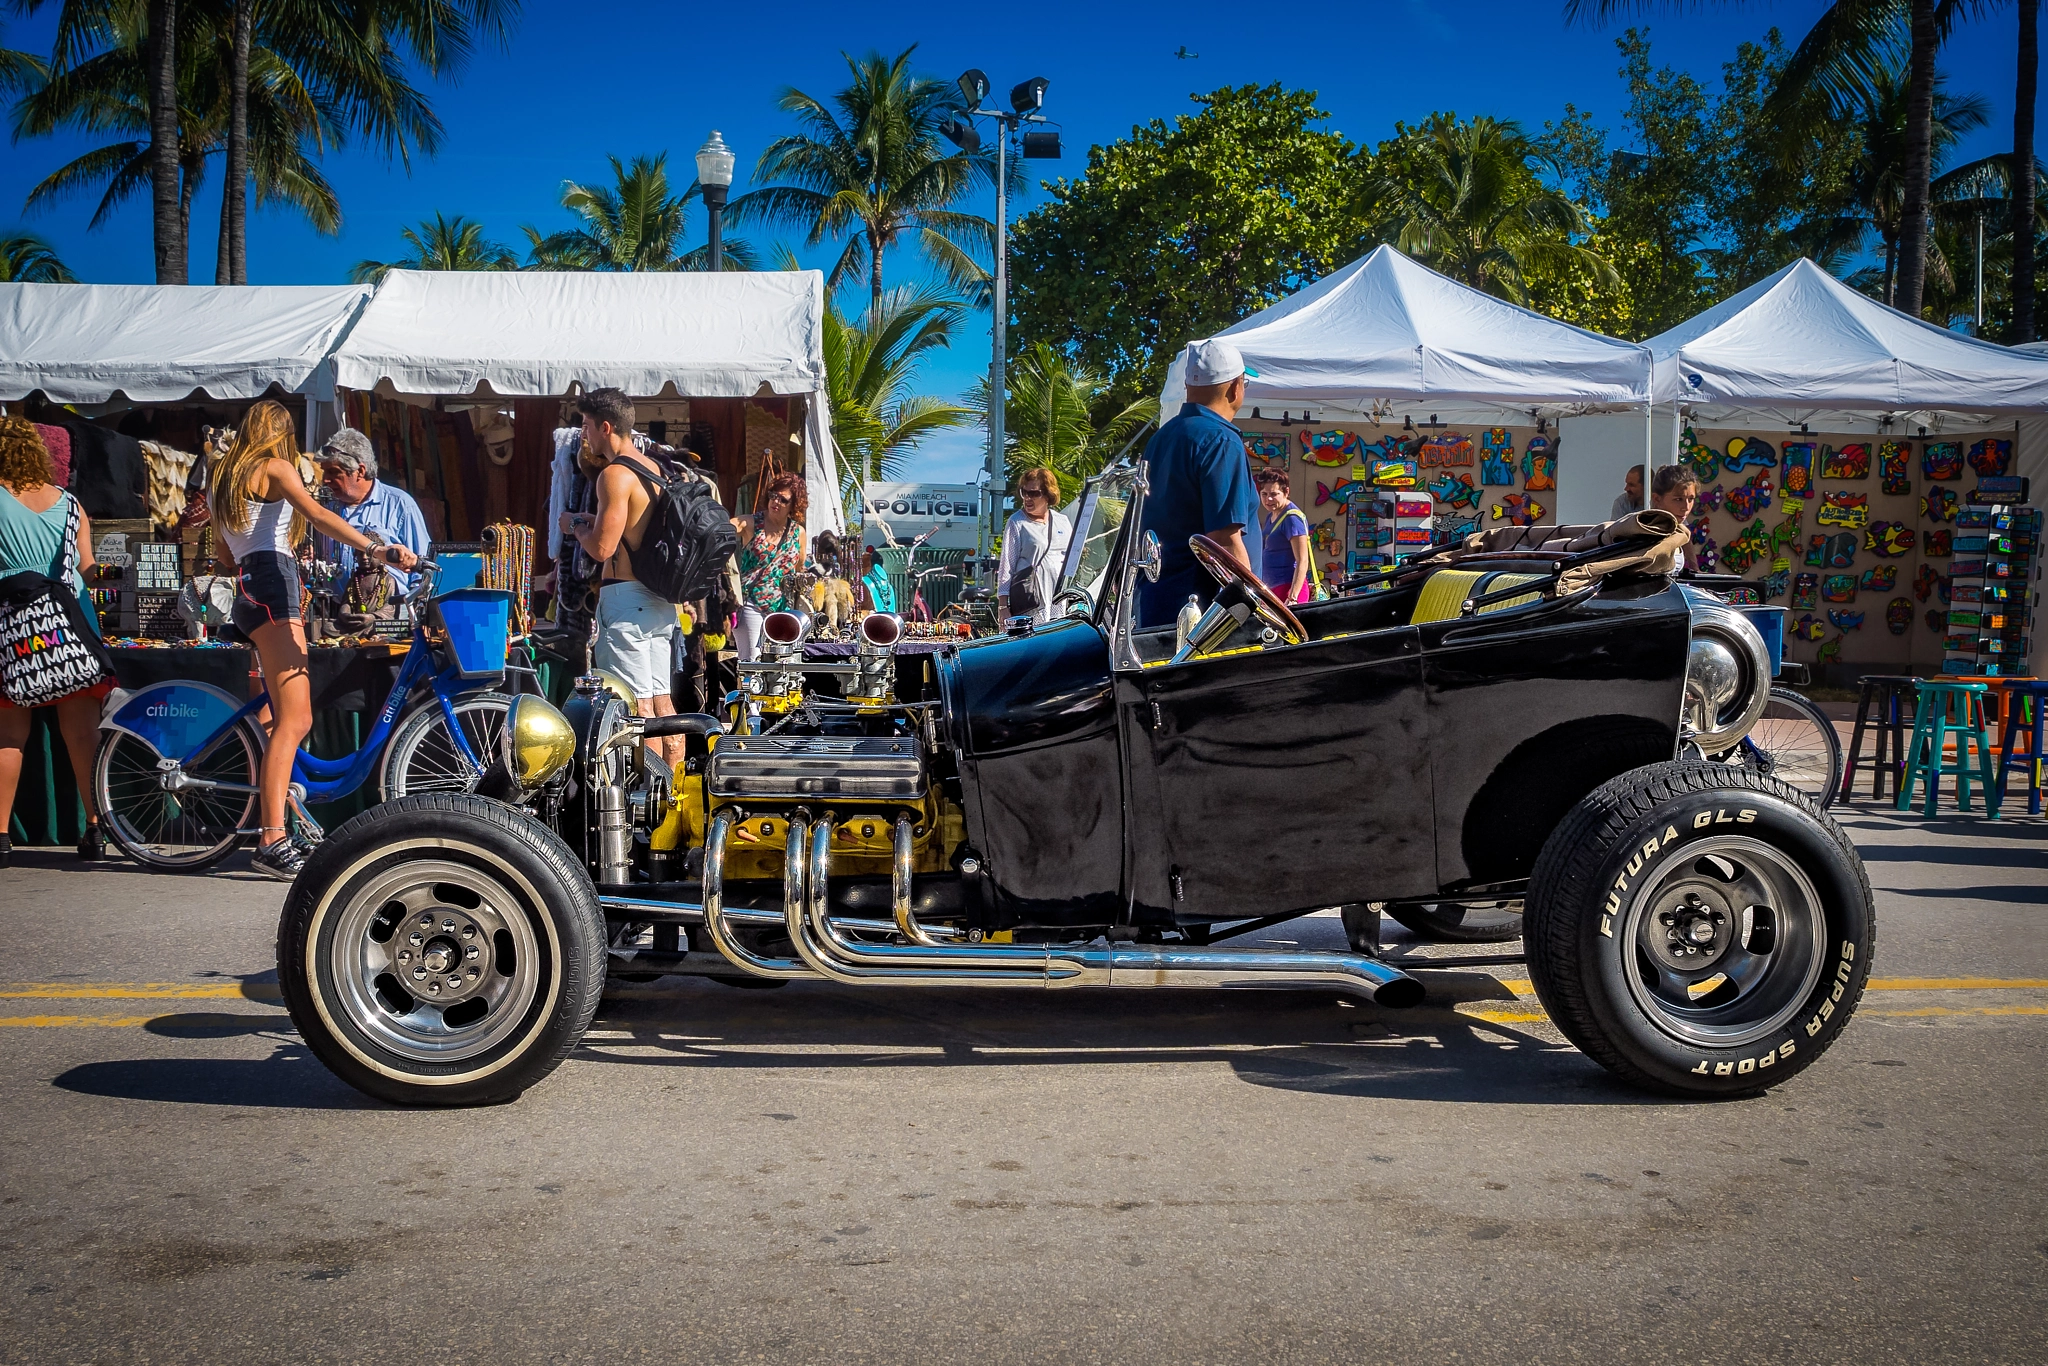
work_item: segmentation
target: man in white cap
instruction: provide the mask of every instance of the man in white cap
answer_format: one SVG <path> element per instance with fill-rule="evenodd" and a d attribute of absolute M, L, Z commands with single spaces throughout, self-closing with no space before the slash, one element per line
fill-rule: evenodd
<path fill-rule="evenodd" d="M 1156 582 L 1139 581 L 1138 622 L 1140 626 L 1170 625 L 1191 594 L 1208 602 L 1218 586 L 1194 559 L 1187 542 L 1196 533 L 1207 533 L 1249 566 L 1243 531 L 1257 521 L 1257 500 L 1249 474 L 1242 433 L 1231 423 L 1244 401 L 1247 380 L 1258 372 L 1247 369 L 1237 348 L 1221 338 L 1191 343 L 1186 352 L 1185 379 L 1186 399 L 1178 415 L 1164 423 L 1147 448 L 1150 487 L 1140 529 L 1157 533 L 1162 547 L 1160 576 Z"/>

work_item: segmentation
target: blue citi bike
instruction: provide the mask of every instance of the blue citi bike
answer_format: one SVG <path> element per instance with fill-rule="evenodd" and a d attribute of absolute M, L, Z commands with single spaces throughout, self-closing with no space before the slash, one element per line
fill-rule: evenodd
<path fill-rule="evenodd" d="M 417 607 L 410 648 L 376 719 L 356 753 L 331 760 L 296 752 L 288 817 L 302 842 L 318 842 L 322 832 L 305 805 L 347 797 L 376 775 L 382 801 L 421 792 L 471 790 L 496 751 L 512 698 L 506 692 L 512 594 L 467 586 L 429 597 L 439 567 L 423 560 L 420 587 L 407 599 Z M 102 826 L 121 850 L 146 866 L 191 872 L 212 865 L 256 836 L 258 783 L 267 736 L 261 716 L 269 700 L 264 690 L 245 703 L 206 683 L 173 680 L 137 690 L 104 719 L 93 772 Z"/>

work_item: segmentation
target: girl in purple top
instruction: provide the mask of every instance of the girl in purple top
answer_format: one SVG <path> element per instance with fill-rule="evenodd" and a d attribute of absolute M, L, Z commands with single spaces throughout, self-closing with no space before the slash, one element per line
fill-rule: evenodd
<path fill-rule="evenodd" d="M 1269 468 L 1259 471 L 1255 477 L 1261 509 L 1260 526 L 1262 537 L 1261 578 L 1283 602 L 1293 604 L 1311 601 L 1309 530 L 1304 514 L 1290 501 L 1288 476 L 1284 469 Z"/>

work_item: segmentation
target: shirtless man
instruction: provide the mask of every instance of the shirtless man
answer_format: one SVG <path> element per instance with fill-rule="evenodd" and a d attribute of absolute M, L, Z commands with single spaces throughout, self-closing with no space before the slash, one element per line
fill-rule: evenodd
<path fill-rule="evenodd" d="M 618 388 L 599 388 L 582 395 L 577 405 L 582 417 L 582 463 L 596 485 L 596 514 L 563 513 L 560 529 L 574 535 L 586 554 L 603 566 L 596 618 L 597 636 L 591 663 L 623 679 L 638 699 L 640 715 L 673 715 L 672 665 L 678 622 L 676 607 L 636 581 L 628 548 L 637 548 L 646 529 L 651 505 L 646 483 L 632 472 L 635 468 L 658 480 L 665 476 L 654 461 L 638 453 L 631 437 L 635 415 L 631 400 Z M 649 741 L 672 767 L 684 757 L 684 740 L 679 736 Z"/>

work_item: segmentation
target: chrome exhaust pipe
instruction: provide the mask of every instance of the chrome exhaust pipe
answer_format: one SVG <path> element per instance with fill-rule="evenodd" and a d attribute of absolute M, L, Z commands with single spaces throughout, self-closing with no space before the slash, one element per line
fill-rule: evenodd
<path fill-rule="evenodd" d="M 728 839 L 734 820 L 734 809 L 726 806 L 714 813 L 707 834 L 703 867 L 703 904 L 704 924 L 716 950 L 735 966 L 752 975 L 780 980 L 813 978 L 817 975 L 799 960 L 757 954 L 742 943 L 727 924 L 723 898 L 723 867 Z M 800 821 L 791 821 L 785 871 L 785 898 L 802 892 L 802 870 Z"/>

